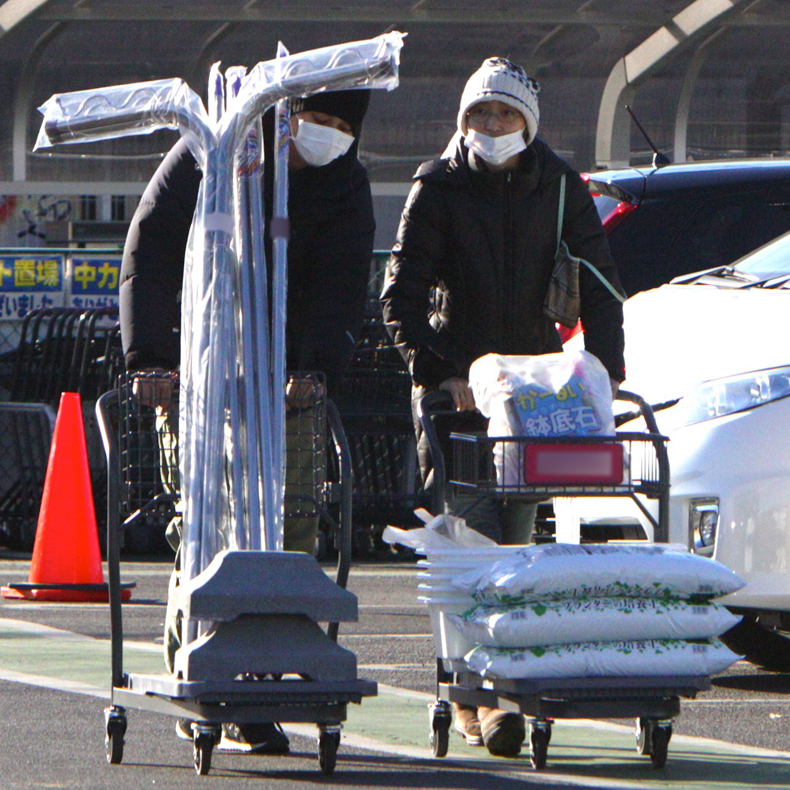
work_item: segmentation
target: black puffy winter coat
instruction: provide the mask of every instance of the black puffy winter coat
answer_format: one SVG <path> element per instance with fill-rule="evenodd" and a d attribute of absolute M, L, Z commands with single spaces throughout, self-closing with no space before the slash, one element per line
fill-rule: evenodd
<path fill-rule="evenodd" d="M 290 237 L 288 249 L 288 298 L 286 336 L 286 364 L 289 370 L 323 371 L 329 379 L 343 371 L 350 360 L 362 322 L 366 302 L 375 227 L 370 186 L 365 169 L 357 159 L 357 140 L 346 154 L 326 166 L 289 170 L 289 199 Z M 129 229 L 123 256 L 120 291 L 121 331 L 127 369 L 134 370 L 151 367 L 177 368 L 179 360 L 180 299 L 186 246 L 202 174 L 182 139 L 167 155 L 147 187 Z M 269 167 L 263 192 L 266 199 L 267 259 L 271 263 L 271 241 L 268 237 L 272 187 Z"/>
<path fill-rule="evenodd" d="M 543 307 L 556 253 L 560 176 L 566 172 L 566 195 L 562 237 L 573 255 L 590 261 L 616 289 L 621 290 L 617 271 L 595 206 L 583 180 L 542 141 L 536 138 L 522 154 L 518 168 L 501 172 L 482 169 L 460 139 L 453 155 L 421 165 L 415 176 L 415 183 L 404 208 L 381 299 L 387 327 L 407 361 L 415 384 L 433 388 L 452 376 L 467 377 L 470 364 L 485 353 L 530 355 L 561 351 L 561 342 L 554 322 L 544 315 Z M 614 380 L 624 380 L 624 348 L 622 303 L 584 266 L 580 274 L 581 313 L 586 349 L 599 358 Z"/>

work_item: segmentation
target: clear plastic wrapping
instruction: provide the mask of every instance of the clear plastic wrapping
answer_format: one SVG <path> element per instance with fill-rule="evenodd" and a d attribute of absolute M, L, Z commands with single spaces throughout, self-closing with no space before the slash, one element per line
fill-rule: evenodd
<path fill-rule="evenodd" d="M 183 573 L 188 580 L 203 571 L 219 550 L 229 547 L 276 549 L 282 546 L 282 451 L 284 342 L 272 343 L 272 336 L 285 337 L 286 281 L 280 265 L 268 282 L 262 242 L 263 205 L 260 190 L 260 115 L 279 100 L 328 90 L 396 87 L 403 34 L 394 32 L 374 38 L 281 57 L 256 65 L 248 75 L 233 70 L 223 85 L 218 63 L 211 71 L 210 116 L 198 95 L 180 79 L 162 80 L 53 95 L 40 109 L 44 117 L 35 148 L 145 134 L 164 128 L 178 129 L 204 172 L 186 252 L 182 296 L 180 432 L 180 472 L 183 515 Z M 284 217 L 287 194 L 281 183 L 275 216 Z M 281 166 L 274 181 L 286 179 L 281 144 Z M 272 289 L 273 315 L 267 314 L 268 289 Z M 283 238 L 278 255 L 284 260 Z"/>
<path fill-rule="evenodd" d="M 202 165 L 204 158 L 201 153 L 212 143 L 213 134 L 210 129 L 208 116 L 200 98 L 183 80 L 176 78 L 93 89 L 53 95 L 38 110 L 45 116 L 33 150 L 63 143 L 81 143 L 151 133 L 160 129 L 179 129 L 188 142 L 190 149 Z"/>

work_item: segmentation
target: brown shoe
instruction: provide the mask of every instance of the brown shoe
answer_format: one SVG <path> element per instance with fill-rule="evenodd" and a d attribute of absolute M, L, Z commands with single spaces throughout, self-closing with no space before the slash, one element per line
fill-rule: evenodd
<path fill-rule="evenodd" d="M 468 745 L 475 746 L 482 746 L 483 742 L 481 731 L 481 726 L 476 708 L 471 706 L 462 705 L 457 703 L 453 703 L 455 713 L 454 722 L 454 728 L 466 741 Z"/>
<path fill-rule="evenodd" d="M 525 723 L 523 715 L 500 710 L 480 707 L 477 712 L 480 718 L 482 740 L 491 755 L 506 757 L 518 757 L 526 735 Z"/>

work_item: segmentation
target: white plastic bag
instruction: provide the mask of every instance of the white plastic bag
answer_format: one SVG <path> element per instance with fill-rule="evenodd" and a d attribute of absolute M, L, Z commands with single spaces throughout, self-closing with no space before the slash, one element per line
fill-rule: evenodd
<path fill-rule="evenodd" d="M 510 606 L 547 599 L 609 597 L 708 599 L 731 593 L 746 585 L 742 578 L 720 563 L 674 547 L 655 544 L 635 545 L 586 544 L 582 545 L 558 543 L 525 547 L 487 567 L 476 569 L 456 578 L 453 583 L 482 603 Z"/>
<path fill-rule="evenodd" d="M 424 528 L 405 530 L 387 525 L 382 534 L 382 540 L 387 543 L 402 545 L 413 549 L 417 552 L 423 554 L 432 549 L 442 549 L 485 548 L 497 545 L 493 540 L 468 527 L 464 519 L 450 514 L 441 514 L 428 520 Z"/>
<path fill-rule="evenodd" d="M 532 356 L 508 356 L 489 354 L 477 359 L 470 368 L 469 380 L 478 409 L 490 419 L 489 436 L 557 436 L 611 435 L 615 433 L 610 379 L 601 362 L 593 354 L 581 350 Z"/>
<path fill-rule="evenodd" d="M 720 673 L 740 658 L 717 640 L 710 642 L 689 642 L 677 640 L 630 640 L 615 642 L 587 642 L 523 649 L 477 647 L 465 656 L 465 662 L 471 670 L 487 678 L 563 678 L 669 676 L 704 676 Z"/>
<path fill-rule="evenodd" d="M 470 367 L 469 380 L 478 408 L 489 419 L 488 436 L 493 437 L 520 436 L 542 438 L 548 437 L 595 436 L 614 435 L 615 429 L 609 376 L 602 364 L 594 355 L 582 350 L 531 356 L 508 356 L 489 354 L 477 359 Z M 499 486 L 523 486 L 520 457 L 523 450 L 518 442 L 497 442 L 494 449 L 495 464 Z"/>
<path fill-rule="evenodd" d="M 478 606 L 462 615 L 450 614 L 449 618 L 463 636 L 478 644 L 489 646 L 520 648 L 564 644 L 572 642 L 670 639 L 705 639 L 720 635 L 737 623 L 741 618 L 732 614 L 723 606 L 713 603 L 691 603 L 675 600 L 612 597 L 608 598 L 583 598 L 531 603 L 512 608 Z"/>

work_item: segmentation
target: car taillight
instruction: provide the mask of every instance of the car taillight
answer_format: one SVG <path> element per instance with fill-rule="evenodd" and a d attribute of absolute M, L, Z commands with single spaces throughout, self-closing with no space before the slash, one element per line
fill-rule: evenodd
<path fill-rule="evenodd" d="M 602 220 L 602 223 L 607 235 L 610 235 L 619 224 L 637 208 L 637 205 L 624 201 L 620 201 L 615 206 Z"/>
<path fill-rule="evenodd" d="M 579 320 L 574 327 L 570 328 L 560 324 L 556 324 L 561 341 L 563 345 L 576 335 L 583 331 L 581 321 Z"/>

